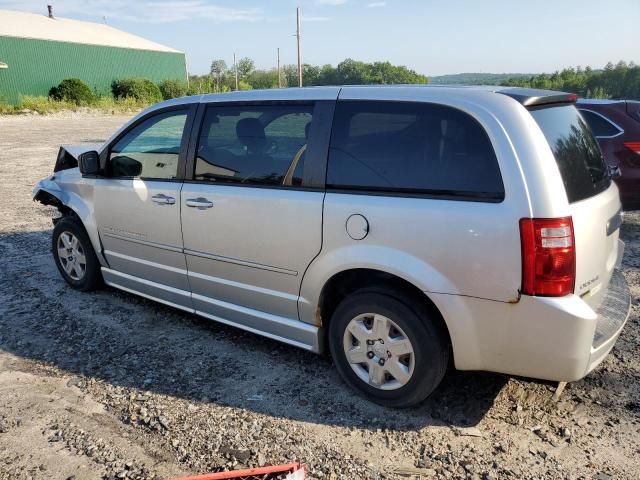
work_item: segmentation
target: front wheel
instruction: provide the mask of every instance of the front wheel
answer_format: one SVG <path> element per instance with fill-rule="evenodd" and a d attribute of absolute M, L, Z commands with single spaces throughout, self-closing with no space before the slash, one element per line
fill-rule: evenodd
<path fill-rule="evenodd" d="M 410 300 L 377 292 L 363 291 L 345 298 L 336 309 L 329 326 L 329 344 L 332 356 L 339 372 L 345 381 L 358 392 L 374 402 L 391 407 L 408 407 L 421 402 L 439 385 L 445 373 L 449 358 L 448 342 L 428 311 Z"/>
<path fill-rule="evenodd" d="M 99 286 L 102 280 L 99 263 L 89 238 L 81 222 L 73 217 L 64 217 L 57 222 L 54 228 L 52 238 L 52 251 L 57 268 L 64 279 L 72 288 L 82 291 L 90 291 Z"/>

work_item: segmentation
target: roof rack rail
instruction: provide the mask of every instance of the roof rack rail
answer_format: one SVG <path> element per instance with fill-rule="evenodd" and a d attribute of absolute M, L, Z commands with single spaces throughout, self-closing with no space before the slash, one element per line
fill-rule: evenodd
<path fill-rule="evenodd" d="M 497 92 L 508 96 L 514 99 L 526 107 L 531 107 L 535 106 L 559 103 L 575 103 L 577 100 L 577 96 L 575 93 L 571 93 L 539 89 L 523 88 L 515 87 L 497 90 Z"/>

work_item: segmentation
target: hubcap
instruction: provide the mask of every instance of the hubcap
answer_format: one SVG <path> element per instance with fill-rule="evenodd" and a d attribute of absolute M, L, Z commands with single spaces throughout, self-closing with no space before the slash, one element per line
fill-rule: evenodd
<path fill-rule="evenodd" d="M 343 342 L 344 351 L 352 369 L 361 380 L 376 388 L 384 390 L 395 390 L 408 383 L 413 374 L 415 362 L 414 350 L 410 341 L 401 328 L 394 322 L 385 316 L 372 313 L 359 315 L 350 321 L 344 333 Z"/>
<path fill-rule="evenodd" d="M 65 231 L 59 236 L 57 244 L 58 258 L 63 269 L 70 278 L 77 281 L 82 279 L 86 272 L 86 257 L 82 246 L 78 238 L 71 232 Z"/>

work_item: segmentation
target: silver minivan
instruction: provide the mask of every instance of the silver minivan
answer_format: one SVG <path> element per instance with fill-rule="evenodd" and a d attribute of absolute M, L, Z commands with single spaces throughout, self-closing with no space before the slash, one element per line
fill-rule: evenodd
<path fill-rule="evenodd" d="M 53 231 L 52 252 L 59 271 L 70 286 L 84 292 L 105 284 L 193 313 L 315 352 L 329 350 L 341 375 L 350 386 L 372 400 L 388 406 L 408 406 L 422 401 L 437 387 L 450 363 L 459 370 L 484 370 L 557 381 L 577 381 L 597 366 L 613 347 L 629 315 L 631 294 L 619 268 L 624 245 L 618 239 L 622 218 L 619 195 L 592 134 L 575 107 L 575 94 L 503 87 L 350 86 L 239 92 L 182 98 L 159 103 L 139 114 L 100 146 L 62 146 L 53 174 L 36 185 L 33 198 L 61 210 Z"/>

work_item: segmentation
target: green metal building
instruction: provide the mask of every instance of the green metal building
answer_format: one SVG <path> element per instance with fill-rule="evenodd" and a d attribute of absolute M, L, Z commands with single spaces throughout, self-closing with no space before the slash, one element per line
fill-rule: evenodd
<path fill-rule="evenodd" d="M 158 83 L 166 79 L 177 79 L 187 81 L 186 61 L 185 54 L 176 50 L 102 24 L 16 11 L 0 10 L 0 100 L 12 104 L 18 103 L 21 95 L 38 96 L 47 96 L 51 87 L 58 85 L 64 78 L 80 78 L 99 94 L 109 94 L 113 80 L 134 77 L 144 77 Z"/>

